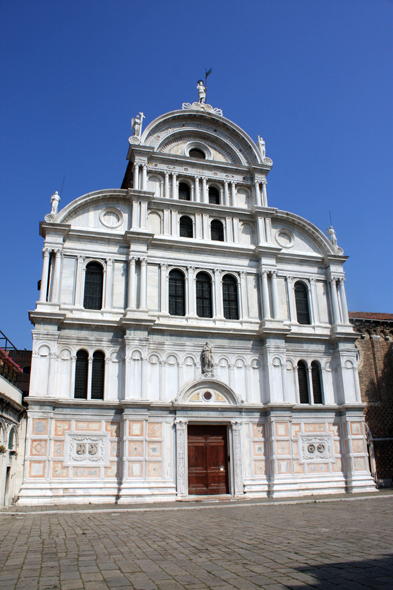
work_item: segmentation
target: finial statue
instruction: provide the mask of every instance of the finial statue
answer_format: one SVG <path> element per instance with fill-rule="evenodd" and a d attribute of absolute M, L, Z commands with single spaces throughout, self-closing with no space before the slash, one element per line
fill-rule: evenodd
<path fill-rule="evenodd" d="M 211 373 L 213 369 L 214 364 L 213 361 L 212 352 L 212 348 L 209 342 L 207 340 L 202 351 L 202 373 Z"/>
<path fill-rule="evenodd" d="M 205 104 L 206 94 L 206 88 L 202 79 L 197 82 L 197 86 L 199 101 L 200 104 Z"/>
<path fill-rule="evenodd" d="M 58 208 L 60 200 L 61 200 L 59 195 L 57 191 L 51 196 L 51 215 L 56 215 L 58 212 Z"/>
<path fill-rule="evenodd" d="M 263 159 L 266 155 L 266 149 L 265 142 L 262 137 L 258 135 L 258 147 L 262 157 Z"/>
<path fill-rule="evenodd" d="M 330 227 L 326 229 L 326 233 L 330 240 L 330 241 L 335 249 L 337 249 L 338 244 L 337 243 L 337 239 L 335 231 L 332 225 L 330 225 Z"/>
<path fill-rule="evenodd" d="M 136 117 L 131 120 L 131 127 L 133 131 L 133 136 L 140 137 L 141 135 L 143 119 L 145 118 L 144 114 L 140 111 L 139 113 Z"/>

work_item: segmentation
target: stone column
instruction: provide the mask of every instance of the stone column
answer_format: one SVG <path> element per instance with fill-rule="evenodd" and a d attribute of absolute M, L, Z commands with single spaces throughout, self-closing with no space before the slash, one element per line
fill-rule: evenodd
<path fill-rule="evenodd" d="M 256 204 L 257 206 L 261 206 L 261 197 L 259 181 L 255 180 L 254 182 L 255 192 L 255 198 Z"/>
<path fill-rule="evenodd" d="M 165 198 L 169 198 L 170 194 L 169 185 L 169 173 L 167 172 L 165 172 L 165 177 L 164 192 L 164 196 Z"/>
<path fill-rule="evenodd" d="M 144 164 L 142 168 L 142 190 L 145 191 L 147 190 L 147 164 Z"/>
<path fill-rule="evenodd" d="M 87 390 L 87 399 L 90 400 L 91 398 L 92 378 L 92 369 L 93 359 L 89 351 L 88 366 L 87 385 L 88 385 Z"/>
<path fill-rule="evenodd" d="M 265 220 L 266 232 L 267 243 L 272 243 L 272 227 L 271 218 L 267 217 Z"/>
<path fill-rule="evenodd" d="M 48 248 L 44 248 L 43 253 L 43 263 L 41 283 L 39 301 L 41 302 L 46 301 L 48 284 L 49 270 L 50 254 Z"/>
<path fill-rule="evenodd" d="M 339 282 L 339 292 L 340 296 L 342 313 L 343 321 L 344 324 L 348 324 L 349 322 L 348 310 L 344 282 L 345 284 L 345 278 L 340 278 L 338 282 Z"/>
<path fill-rule="evenodd" d="M 214 272 L 215 280 L 215 289 L 216 311 L 216 316 L 220 318 L 224 318 L 223 311 L 223 303 L 222 280 L 222 274 L 221 270 L 215 268 Z"/>
<path fill-rule="evenodd" d="M 139 191 L 139 164 L 134 164 L 133 188 Z"/>
<path fill-rule="evenodd" d="M 262 301 L 263 315 L 263 319 L 269 319 L 270 317 L 270 308 L 269 293 L 268 284 L 267 271 L 262 271 L 261 275 L 262 283 Z"/>
<path fill-rule="evenodd" d="M 265 178 L 262 182 L 262 206 L 266 207 L 268 206 L 267 201 L 267 182 Z"/>
<path fill-rule="evenodd" d="M 211 292 L 212 310 L 212 316 L 213 318 L 217 317 L 217 313 L 216 294 L 216 277 L 214 273 L 213 274 L 211 284 L 212 294 Z"/>
<path fill-rule="evenodd" d="M 207 180 L 204 176 L 202 179 L 202 202 L 204 203 L 208 203 L 208 199 L 207 184 Z"/>
<path fill-rule="evenodd" d="M 240 241 L 239 236 L 239 219 L 237 218 L 233 218 L 233 235 L 234 241 L 237 245 Z"/>
<path fill-rule="evenodd" d="M 196 202 L 200 202 L 200 195 L 199 180 L 199 176 L 195 177 L 194 185 L 195 187 L 195 200 Z"/>
<path fill-rule="evenodd" d="M 188 493 L 188 487 L 187 482 L 188 476 L 187 453 L 187 421 L 183 420 L 177 419 L 175 423 L 176 427 L 176 451 L 177 493 L 178 496 L 186 496 Z"/>
<path fill-rule="evenodd" d="M 168 301 L 167 268 L 167 264 L 161 262 L 160 267 L 160 289 L 161 287 L 160 296 L 160 307 L 161 313 L 168 314 Z"/>
<path fill-rule="evenodd" d="M 228 185 L 228 181 L 225 181 L 224 184 L 224 204 L 225 206 L 229 206 L 229 194 Z"/>
<path fill-rule="evenodd" d="M 339 324 L 340 322 L 340 317 L 337 292 L 336 280 L 335 278 L 331 278 L 329 282 L 330 282 L 330 289 L 332 301 L 333 313 L 333 323 L 335 324 Z"/>
<path fill-rule="evenodd" d="M 127 305 L 128 309 L 135 309 L 136 305 L 136 299 L 135 294 L 136 296 L 135 288 L 136 284 L 135 277 L 135 257 L 131 256 L 131 253 L 129 253 L 128 268 L 128 282 Z"/>
<path fill-rule="evenodd" d="M 103 399 L 104 401 L 108 400 L 109 390 L 110 385 L 109 376 L 109 369 L 110 359 L 105 353 L 104 366 L 104 382 L 103 395 Z"/>
<path fill-rule="evenodd" d="M 226 228 L 226 241 L 229 242 L 233 242 L 232 222 L 232 218 L 228 217 L 226 217 L 226 224 L 225 222 Z"/>
<path fill-rule="evenodd" d="M 177 199 L 178 198 L 177 185 L 177 178 L 176 173 L 172 173 L 172 197 L 173 199 Z"/>
<path fill-rule="evenodd" d="M 75 298 L 75 306 L 79 307 L 83 307 L 83 283 L 84 285 L 83 278 L 84 274 L 83 270 L 84 258 L 83 256 L 78 256 L 77 259 L 76 285 Z"/>
<path fill-rule="evenodd" d="M 194 316 L 196 315 L 195 306 L 195 281 L 194 272 L 195 268 L 192 266 L 187 266 L 188 276 L 188 310 L 188 315 Z"/>
<path fill-rule="evenodd" d="M 133 200 L 132 205 L 132 229 L 134 229 L 139 228 L 140 224 L 140 205 L 139 201 L 137 201 Z"/>
<path fill-rule="evenodd" d="M 239 319 L 244 319 L 248 318 L 247 292 L 247 275 L 245 271 L 241 271 L 240 276 L 240 285 L 241 297 L 239 301 L 239 305 L 240 317 Z"/>
<path fill-rule="evenodd" d="M 142 201 L 140 204 L 140 228 L 142 229 L 146 229 L 147 225 L 147 211 L 148 205 L 147 201 Z"/>
<path fill-rule="evenodd" d="M 319 322 L 318 304 L 317 299 L 316 285 L 316 281 L 313 277 L 310 280 L 311 290 L 310 288 L 311 300 L 312 308 L 314 320 L 314 324 L 318 324 Z"/>
<path fill-rule="evenodd" d="M 193 184 L 191 184 L 191 193 L 190 198 L 191 202 L 195 202 L 196 198 L 195 200 L 195 185 Z"/>
<path fill-rule="evenodd" d="M 258 239 L 258 244 L 265 243 L 266 239 L 265 218 L 263 217 L 258 217 L 257 221 Z"/>
<path fill-rule="evenodd" d="M 53 277 L 52 294 L 51 298 L 52 302 L 59 302 L 60 288 L 61 264 L 61 250 L 56 248 L 55 253 L 55 260 Z"/>
<path fill-rule="evenodd" d="M 241 423 L 237 421 L 232 421 L 232 441 L 233 459 L 232 457 L 234 484 L 234 492 L 235 496 L 243 494 L 242 464 L 241 441 Z"/>
<path fill-rule="evenodd" d="M 164 183 L 162 179 L 160 179 L 160 194 L 157 196 L 161 197 L 164 197 Z"/>
<path fill-rule="evenodd" d="M 74 355 L 72 356 L 71 357 L 71 365 L 70 384 L 70 388 L 69 397 L 70 399 L 74 398 L 75 380 L 76 360 L 76 356 Z"/>
<path fill-rule="evenodd" d="M 140 287 L 140 308 L 144 310 L 146 310 L 147 306 L 147 259 L 142 257 L 141 262 Z"/>
<path fill-rule="evenodd" d="M 236 190 L 235 183 L 233 180 L 231 183 L 231 205 L 234 207 L 236 207 Z"/>
<path fill-rule="evenodd" d="M 273 316 L 274 320 L 279 318 L 279 303 L 278 299 L 277 278 L 277 271 L 272 271 L 271 275 L 272 293 Z"/>
<path fill-rule="evenodd" d="M 289 276 L 286 277 L 287 283 L 288 301 L 289 307 L 289 311 L 290 321 L 293 322 L 297 322 L 297 317 L 295 304 L 294 297 L 293 281 L 293 277 Z"/>
<path fill-rule="evenodd" d="M 105 304 L 105 308 L 111 309 L 112 307 L 112 297 L 113 275 L 113 259 L 110 258 L 106 260 L 106 266 L 107 270 L 106 277 L 106 283 Z"/>
<path fill-rule="evenodd" d="M 309 404 L 312 404 L 314 400 L 313 399 L 313 395 L 312 376 L 312 370 L 311 365 L 309 366 L 307 362 L 307 374 L 308 384 L 309 400 Z"/>

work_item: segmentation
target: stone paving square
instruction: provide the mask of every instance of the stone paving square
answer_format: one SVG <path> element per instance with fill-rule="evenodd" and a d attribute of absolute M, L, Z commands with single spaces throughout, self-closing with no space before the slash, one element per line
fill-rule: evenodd
<path fill-rule="evenodd" d="M 13 507 L 0 510 L 0 590 L 251 590 L 261 588 L 267 590 L 303 590 L 310 588 L 325 590 L 393 590 L 393 494 L 385 493 L 367 497 L 349 497 L 311 501 L 275 502 L 187 503 L 118 507 L 109 506 Z"/>

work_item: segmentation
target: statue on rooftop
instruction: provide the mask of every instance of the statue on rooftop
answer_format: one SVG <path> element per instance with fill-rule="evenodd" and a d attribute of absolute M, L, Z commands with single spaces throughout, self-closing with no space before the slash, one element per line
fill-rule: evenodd
<path fill-rule="evenodd" d="M 143 119 L 145 118 L 143 112 L 139 112 L 139 113 L 136 117 L 131 120 L 131 127 L 133 131 L 133 136 L 140 137 L 141 135 Z"/>
<path fill-rule="evenodd" d="M 335 250 L 336 249 L 337 249 L 338 244 L 337 243 L 337 239 L 335 231 L 332 225 L 330 227 L 326 229 L 326 233 L 330 240 Z"/>
<path fill-rule="evenodd" d="M 51 197 L 51 215 L 56 215 L 58 212 L 58 208 L 60 200 L 61 200 L 59 195 L 57 191 L 55 191 L 55 192 Z"/>
<path fill-rule="evenodd" d="M 199 101 L 200 104 L 205 104 L 206 94 L 206 88 L 204 85 L 204 84 L 203 80 L 199 80 L 197 84 L 197 86 Z"/>
<path fill-rule="evenodd" d="M 258 135 L 258 146 L 260 153 L 263 159 L 266 155 L 266 149 L 265 142 L 262 137 Z"/>

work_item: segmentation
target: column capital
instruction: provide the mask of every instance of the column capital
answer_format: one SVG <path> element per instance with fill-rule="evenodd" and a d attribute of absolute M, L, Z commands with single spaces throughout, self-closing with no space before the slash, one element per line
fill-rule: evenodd
<path fill-rule="evenodd" d="M 166 263 L 160 263 L 160 266 L 161 270 L 165 271 L 166 269 L 167 271 L 168 265 L 167 263 Z"/>
<path fill-rule="evenodd" d="M 49 256 L 50 252 L 50 249 L 48 247 L 44 247 L 42 253 L 43 251 L 43 256 L 46 257 L 44 256 Z"/>

